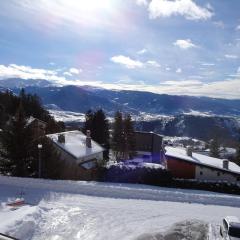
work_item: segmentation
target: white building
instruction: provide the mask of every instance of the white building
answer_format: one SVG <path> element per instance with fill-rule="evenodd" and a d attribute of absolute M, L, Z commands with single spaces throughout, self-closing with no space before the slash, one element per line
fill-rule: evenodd
<path fill-rule="evenodd" d="M 221 181 L 225 181 L 229 182 L 240 183 L 240 166 L 232 162 L 225 159 L 220 159 L 211 157 L 197 153 L 195 153 L 188 149 L 183 148 L 165 147 L 166 152 L 165 154 L 167 161 L 167 167 L 172 173 L 175 178 L 192 179 L 200 180 Z"/>
<path fill-rule="evenodd" d="M 77 176 L 83 174 L 84 174 L 84 170 L 94 169 L 97 165 L 99 163 L 103 160 L 103 154 L 104 148 L 90 138 L 90 131 L 88 131 L 87 136 L 80 131 L 76 130 L 74 131 L 70 131 L 52 134 L 46 135 L 53 143 L 57 150 L 60 154 L 61 158 L 64 159 L 67 164 L 71 170 L 67 171 L 75 171 Z"/>

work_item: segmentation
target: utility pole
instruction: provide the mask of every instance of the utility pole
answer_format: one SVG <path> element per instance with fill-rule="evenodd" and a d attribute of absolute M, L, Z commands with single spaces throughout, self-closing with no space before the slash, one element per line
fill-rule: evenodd
<path fill-rule="evenodd" d="M 41 152 L 42 148 L 42 144 L 38 144 L 38 178 L 41 178 L 42 165 Z"/>

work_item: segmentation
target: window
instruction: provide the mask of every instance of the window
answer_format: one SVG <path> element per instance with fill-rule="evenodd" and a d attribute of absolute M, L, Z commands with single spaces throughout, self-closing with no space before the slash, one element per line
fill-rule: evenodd
<path fill-rule="evenodd" d="M 204 172 L 200 171 L 200 175 L 203 175 L 203 173 Z"/>
<path fill-rule="evenodd" d="M 217 176 L 220 176 L 220 172 L 217 172 Z"/>

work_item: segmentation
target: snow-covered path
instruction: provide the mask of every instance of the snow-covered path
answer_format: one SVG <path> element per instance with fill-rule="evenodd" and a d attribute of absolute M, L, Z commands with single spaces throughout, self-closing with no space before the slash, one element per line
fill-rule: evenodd
<path fill-rule="evenodd" d="M 174 224 L 180 222 L 186 226 L 185 221 L 189 221 L 194 223 L 193 219 L 200 221 L 207 224 L 210 223 L 214 233 L 211 239 L 218 239 L 219 225 L 223 217 L 227 215 L 235 215 L 240 217 L 239 197 L 235 196 L 208 192 L 172 189 L 154 187 L 139 185 L 76 182 L 66 181 L 55 181 L 31 179 L 24 179 L 0 177 L 0 200 L 1 204 L 0 213 L 0 232 L 8 233 L 21 239 L 43 239 L 60 240 L 65 239 L 98 240 L 109 240 L 164 239 L 162 238 L 149 238 L 149 235 L 163 234 L 170 231 Z M 18 191 L 25 191 L 25 200 L 35 206 L 26 206 L 14 211 L 9 211 L 4 204 L 10 199 L 15 197 Z M 200 239 L 195 236 L 191 239 Z M 205 204 L 199 204 L 200 201 Z"/>

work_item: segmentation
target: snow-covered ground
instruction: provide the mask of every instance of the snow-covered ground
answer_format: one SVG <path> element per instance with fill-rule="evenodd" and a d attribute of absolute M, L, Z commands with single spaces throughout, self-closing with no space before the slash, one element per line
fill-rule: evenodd
<path fill-rule="evenodd" d="M 174 189 L 155 187 L 143 185 L 87 182 L 41 180 L 34 179 L 13 178 L 0 176 L 0 232 L 12 235 L 21 239 L 50 239 L 54 240 L 71 239 L 118 240 L 183 239 L 219 239 L 219 226 L 223 217 L 227 215 L 234 215 L 240 217 L 240 197 L 238 196 L 201 191 Z M 25 200 L 28 204 L 12 212 L 6 204 L 17 196 L 19 192 L 23 192 Z"/>

